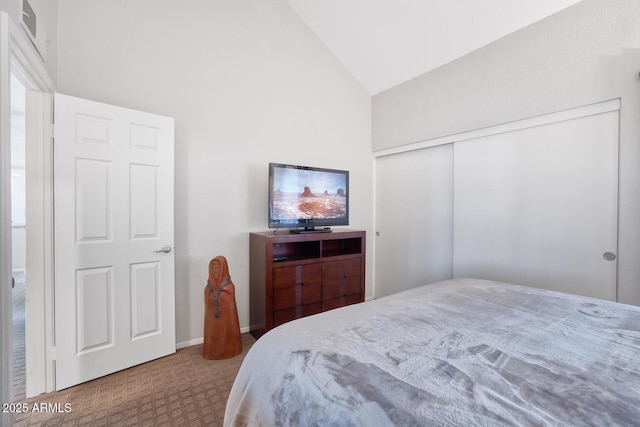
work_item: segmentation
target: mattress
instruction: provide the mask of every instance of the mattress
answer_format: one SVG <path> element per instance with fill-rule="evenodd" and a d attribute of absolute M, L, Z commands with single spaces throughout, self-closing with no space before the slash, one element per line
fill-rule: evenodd
<path fill-rule="evenodd" d="M 342 426 L 466 425 L 640 425 L 640 307 L 521 286 L 474 279 L 455 279 L 424 286 L 383 298 L 296 320 L 271 330 L 255 343 L 244 360 L 228 399 L 224 426 L 262 425 L 269 426 L 335 425 Z"/>

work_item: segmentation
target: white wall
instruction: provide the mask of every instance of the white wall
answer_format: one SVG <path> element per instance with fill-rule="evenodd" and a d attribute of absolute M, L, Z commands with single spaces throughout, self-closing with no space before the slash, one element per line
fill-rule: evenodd
<path fill-rule="evenodd" d="M 267 230 L 267 178 L 269 161 L 351 170 L 351 227 L 372 231 L 373 196 L 371 142 L 371 98 L 282 0 L 60 0 L 58 14 L 58 88 L 61 93 L 171 116 L 176 118 L 175 189 L 177 342 L 183 343 L 201 338 L 204 312 L 203 297 L 209 259 L 221 254 L 227 257 L 235 287 L 241 327 L 249 326 L 249 231 Z M 370 236 L 367 276 L 367 296 L 371 296 L 371 241 Z"/>
<path fill-rule="evenodd" d="M 372 134 L 374 151 L 472 130 L 621 97 L 620 127 L 618 277 L 618 301 L 640 305 L 640 182 L 640 59 L 640 3 L 636 0 L 584 0 L 575 5 L 448 64 L 373 97 L 372 106 Z"/>
<path fill-rule="evenodd" d="M 37 21 L 37 30 L 38 40 L 43 49 L 41 53 L 42 56 L 38 56 L 38 60 L 44 68 L 51 79 L 55 82 L 57 71 L 57 10 L 58 0 L 28 0 L 36 15 Z M 23 31 L 21 26 L 22 0 L 2 0 L 0 3 L 0 11 L 6 12 L 10 19 Z M 35 52 L 37 50 L 31 45 L 28 47 Z"/>
<path fill-rule="evenodd" d="M 42 48 L 43 64 L 46 71 L 50 78 L 55 82 L 57 78 L 57 18 L 58 0 L 28 0 L 37 15 L 37 22 L 38 30 L 43 34 L 38 34 L 39 42 Z"/>
<path fill-rule="evenodd" d="M 0 11 L 5 11 L 10 19 L 18 25 L 21 12 L 21 6 L 22 0 L 3 0 L 0 4 Z"/>
<path fill-rule="evenodd" d="M 26 270 L 26 228 L 23 226 L 15 227 L 15 225 L 12 229 L 12 272 L 18 272 Z"/>
<path fill-rule="evenodd" d="M 26 164 L 25 151 L 26 147 L 25 110 L 26 94 L 24 86 L 12 74 L 11 79 L 11 198 L 12 252 L 12 271 L 24 271 L 26 267 L 26 191 L 25 168 Z"/>

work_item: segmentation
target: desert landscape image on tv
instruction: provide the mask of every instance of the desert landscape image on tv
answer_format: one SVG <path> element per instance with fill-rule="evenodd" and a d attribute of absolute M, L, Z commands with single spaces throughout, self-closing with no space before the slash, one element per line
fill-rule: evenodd
<path fill-rule="evenodd" d="M 343 218 L 347 216 L 347 199 L 346 195 L 347 185 L 345 174 L 301 169 L 283 168 L 276 168 L 274 172 L 273 199 L 273 218 L 277 220 L 306 219 L 320 219 Z"/>

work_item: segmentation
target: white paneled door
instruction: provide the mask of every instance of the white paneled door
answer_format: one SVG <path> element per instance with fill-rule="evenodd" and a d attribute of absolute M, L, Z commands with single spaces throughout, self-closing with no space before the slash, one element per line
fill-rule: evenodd
<path fill-rule="evenodd" d="M 55 93 L 54 183 L 55 273 L 55 324 L 56 390 L 62 389 L 175 352 L 175 315 L 173 231 L 173 191 L 174 119 Z"/>

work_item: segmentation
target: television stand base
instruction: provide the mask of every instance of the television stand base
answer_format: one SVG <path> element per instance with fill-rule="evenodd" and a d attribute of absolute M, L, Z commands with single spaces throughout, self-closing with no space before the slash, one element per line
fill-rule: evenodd
<path fill-rule="evenodd" d="M 294 229 L 290 229 L 290 233 L 293 234 L 301 234 L 320 233 L 329 233 L 333 231 L 328 227 L 324 228 L 305 227 L 305 228 Z"/>

